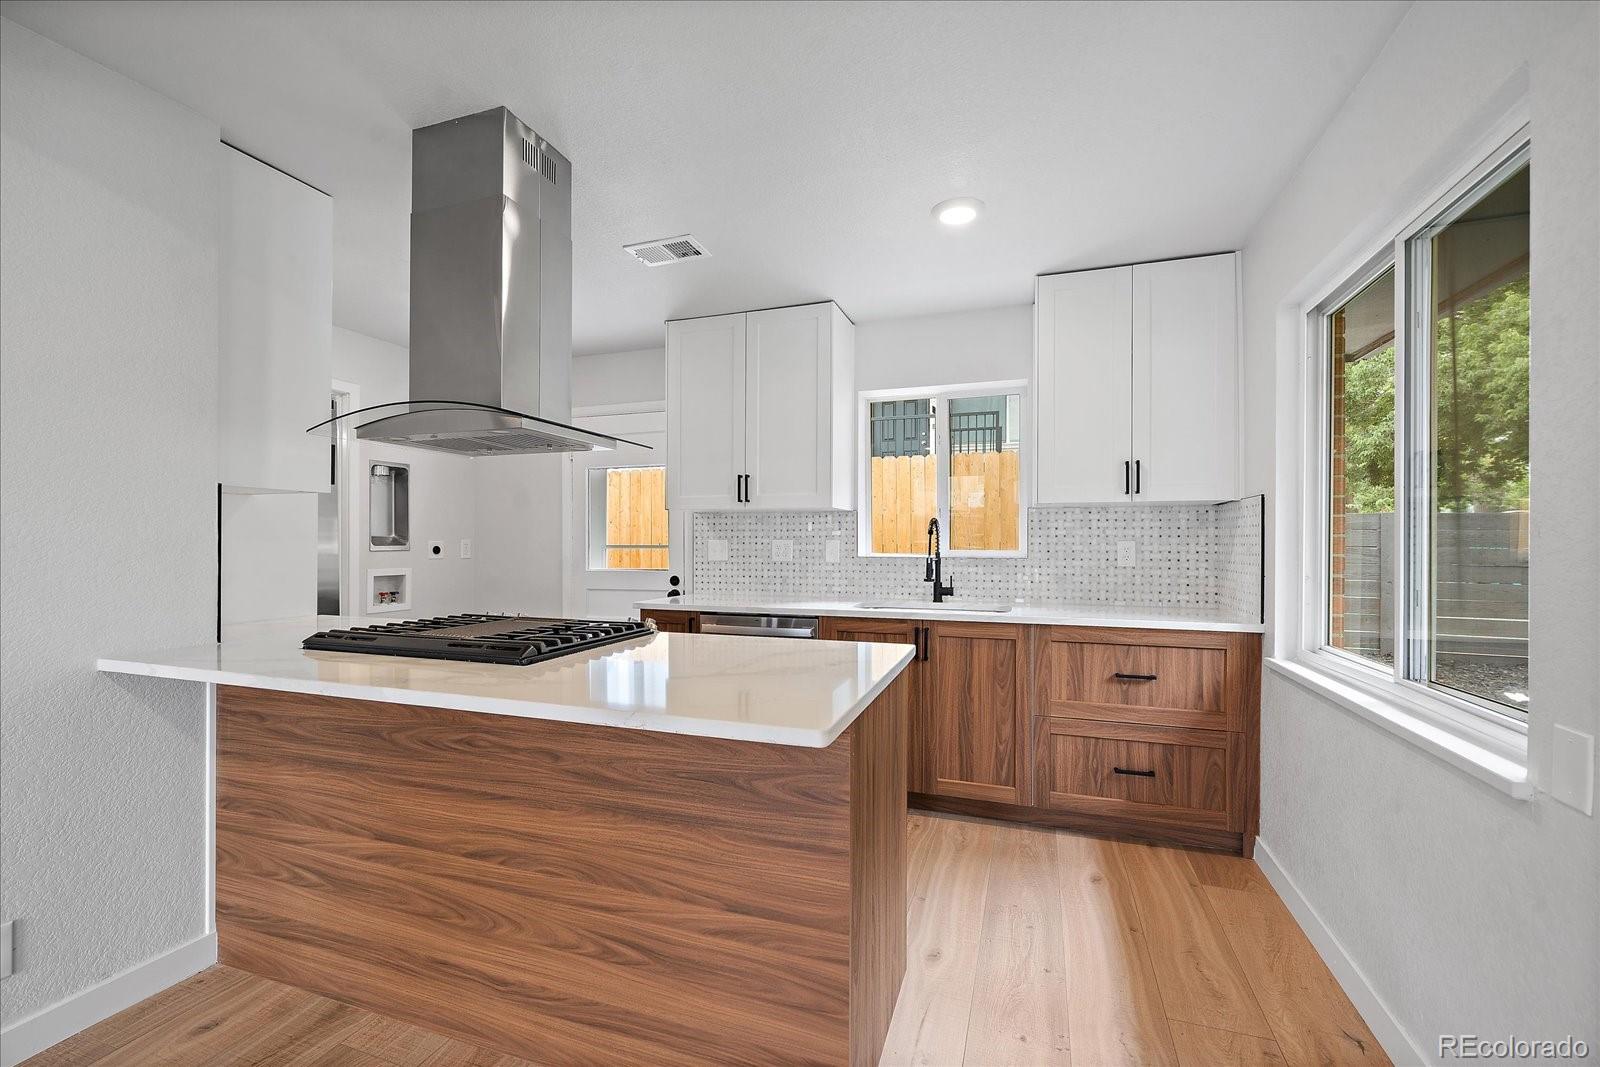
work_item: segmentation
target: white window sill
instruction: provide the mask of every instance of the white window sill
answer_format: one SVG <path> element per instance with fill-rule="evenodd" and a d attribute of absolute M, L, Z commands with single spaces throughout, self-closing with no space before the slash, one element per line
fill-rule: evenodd
<path fill-rule="evenodd" d="M 1520 761 L 1436 724 L 1421 708 L 1404 699 L 1377 695 L 1301 662 L 1272 657 L 1265 660 L 1270 669 L 1299 686 L 1330 701 L 1517 800 L 1531 798 L 1534 790 L 1528 779 L 1525 749 L 1526 738 L 1522 738 L 1523 753 Z"/>

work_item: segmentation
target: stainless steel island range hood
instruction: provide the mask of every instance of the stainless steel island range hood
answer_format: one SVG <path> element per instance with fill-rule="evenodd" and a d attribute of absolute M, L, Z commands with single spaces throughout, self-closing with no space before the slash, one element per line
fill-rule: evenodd
<path fill-rule="evenodd" d="M 356 438 L 472 456 L 607 450 L 624 441 L 571 426 L 571 185 L 569 160 L 503 107 L 414 130 L 410 278 L 410 401 L 362 408 L 313 427 L 310 432 L 330 434 L 337 425 L 354 426 Z"/>

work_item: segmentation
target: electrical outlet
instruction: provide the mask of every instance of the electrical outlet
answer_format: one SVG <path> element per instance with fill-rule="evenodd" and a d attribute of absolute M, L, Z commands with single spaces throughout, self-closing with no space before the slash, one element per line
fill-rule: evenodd
<path fill-rule="evenodd" d="M 431 558 L 444 558 L 445 546 L 443 541 L 429 541 L 427 546 L 428 556 Z"/>
<path fill-rule="evenodd" d="M 6 920 L 0 927 L 0 978 L 12 976 L 13 968 L 14 920 Z"/>
<path fill-rule="evenodd" d="M 775 539 L 771 542 L 772 560 L 776 562 L 792 562 L 794 558 L 794 541 L 786 539 Z"/>
<path fill-rule="evenodd" d="M 825 544 L 824 554 L 826 564 L 838 564 L 842 562 L 842 541 L 838 538 L 830 538 Z"/>
<path fill-rule="evenodd" d="M 1118 541 L 1117 546 L 1117 555 L 1116 566 L 1120 568 L 1133 568 L 1136 564 L 1136 543 L 1132 541 Z"/>
<path fill-rule="evenodd" d="M 473 558 L 473 544 L 471 539 L 461 539 L 459 543 L 459 558 L 464 560 Z"/>
<path fill-rule="evenodd" d="M 707 557 L 709 562 L 726 562 L 729 558 L 729 545 L 727 541 L 722 539 L 708 539 L 707 544 Z"/>

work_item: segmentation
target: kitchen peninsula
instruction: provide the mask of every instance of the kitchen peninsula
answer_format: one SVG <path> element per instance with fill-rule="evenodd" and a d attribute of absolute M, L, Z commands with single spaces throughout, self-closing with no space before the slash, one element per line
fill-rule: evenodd
<path fill-rule="evenodd" d="M 300 640 L 341 620 L 308 618 L 234 628 L 217 644 L 100 659 L 99 670 L 193 681 L 216 687 L 216 925 L 221 962 L 538 1061 L 694 1064 L 716 1061 L 867 1064 L 877 1060 L 905 968 L 906 685 L 898 679 L 914 655 L 909 644 L 759 640 L 661 632 L 526 667 L 301 650 Z"/>

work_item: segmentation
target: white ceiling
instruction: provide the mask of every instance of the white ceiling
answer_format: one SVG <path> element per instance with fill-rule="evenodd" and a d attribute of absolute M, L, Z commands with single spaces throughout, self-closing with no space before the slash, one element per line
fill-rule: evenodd
<path fill-rule="evenodd" d="M 579 354 L 659 345 L 663 319 L 833 298 L 857 321 L 1028 302 L 1034 273 L 1236 248 L 1386 41 L 1406 2 L 1229 3 L 606 3 L 574 4 L 3 2 L 0 12 L 219 121 L 225 138 L 335 196 L 335 320 L 341 325 L 402 344 L 406 338 L 410 129 L 504 103 L 572 159 L 574 178 L 574 345 Z M 621 245 L 686 232 L 703 239 L 713 258 L 656 269 L 636 263 Z M 987 214 L 966 231 L 948 231 L 929 218 L 933 203 L 960 194 L 985 200 Z"/>

